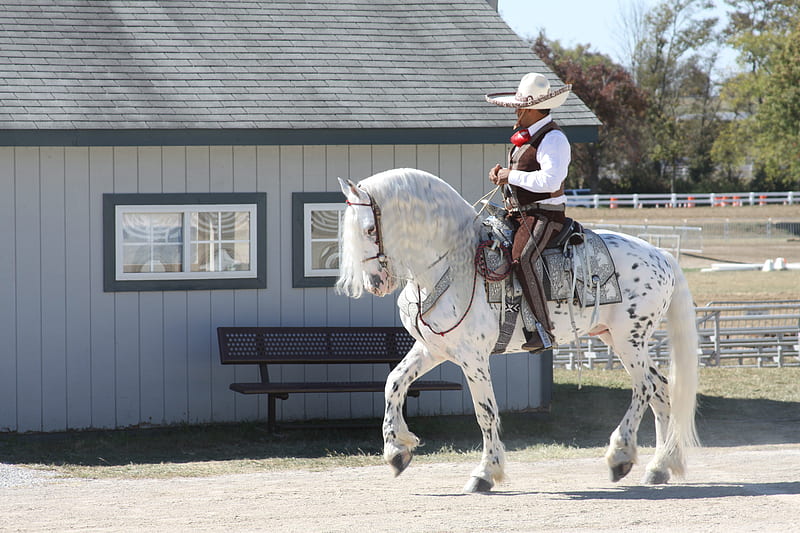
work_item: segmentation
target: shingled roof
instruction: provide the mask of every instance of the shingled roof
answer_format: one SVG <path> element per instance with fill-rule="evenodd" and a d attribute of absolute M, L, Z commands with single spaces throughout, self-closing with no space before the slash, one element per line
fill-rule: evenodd
<path fill-rule="evenodd" d="M 484 102 L 484 93 L 515 88 L 524 72 L 543 71 L 555 86 L 563 85 L 484 0 L 352 0 L 262 1 L 0 0 L 0 140 L 21 142 L 48 131 L 130 131 L 147 132 L 189 130 L 287 133 L 317 129 L 328 130 L 385 132 L 437 130 L 471 132 L 482 139 L 502 131 L 505 141 L 512 113 Z M 554 115 L 561 125 L 592 140 L 599 121 L 574 94 Z"/>

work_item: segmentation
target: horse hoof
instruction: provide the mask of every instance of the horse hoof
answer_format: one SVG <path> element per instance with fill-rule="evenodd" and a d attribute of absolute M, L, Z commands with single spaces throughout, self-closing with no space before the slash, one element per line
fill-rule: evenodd
<path fill-rule="evenodd" d="M 669 482 L 670 476 L 669 471 L 650 471 L 648 470 L 645 475 L 642 481 L 643 484 L 652 485 L 665 484 Z"/>
<path fill-rule="evenodd" d="M 403 473 L 410 463 L 412 459 L 412 455 L 409 451 L 405 451 L 394 456 L 389 463 L 392 468 L 394 472 L 394 476 L 396 477 Z"/>
<path fill-rule="evenodd" d="M 467 483 L 464 488 L 464 493 L 485 493 L 490 492 L 493 487 L 493 483 L 482 478 L 478 477 L 471 477 Z"/>
<path fill-rule="evenodd" d="M 611 468 L 610 473 L 610 478 L 612 482 L 617 482 L 623 478 L 629 473 L 632 468 L 633 464 L 632 462 L 625 462 L 627 463 L 622 463 Z"/>

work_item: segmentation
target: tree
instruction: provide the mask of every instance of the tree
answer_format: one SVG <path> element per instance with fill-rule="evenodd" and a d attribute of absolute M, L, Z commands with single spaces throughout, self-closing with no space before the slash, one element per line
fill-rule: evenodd
<path fill-rule="evenodd" d="M 643 149 L 640 129 L 643 125 L 648 106 L 647 96 L 636 87 L 629 73 L 606 56 L 590 51 L 588 46 L 580 45 L 570 50 L 563 48 L 558 41 L 550 41 L 541 32 L 533 44 L 533 51 L 563 80 L 573 85 L 572 91 L 580 97 L 602 122 L 597 143 L 574 144 L 569 181 L 573 186 L 590 188 L 596 192 L 612 192 L 628 185 L 630 180 L 642 174 L 630 168 L 642 160 Z M 601 171 L 619 178 L 615 181 L 600 178 Z"/>
<path fill-rule="evenodd" d="M 739 63 L 744 68 L 742 72 L 726 81 L 722 94 L 726 104 L 736 113 L 736 119 L 727 124 L 713 146 L 713 157 L 718 164 L 727 167 L 736 180 L 747 178 L 736 170 L 748 163 L 752 164 L 753 172 L 751 187 L 767 190 L 782 190 L 800 187 L 800 78 L 800 7 L 796 0 L 726 0 L 734 10 L 726 31 L 728 42 L 739 51 Z"/>
<path fill-rule="evenodd" d="M 754 145 L 756 149 L 756 161 L 763 168 L 767 186 L 774 189 L 788 189 L 800 186 L 800 16 L 781 47 L 777 49 L 773 59 L 773 68 L 767 79 L 763 99 L 755 116 L 756 121 L 759 126 Z"/>
<path fill-rule="evenodd" d="M 695 184 L 707 178 L 713 170 L 710 155 L 711 145 L 708 141 L 718 127 L 715 89 L 711 77 L 718 53 L 714 45 L 716 17 L 698 17 L 700 11 L 712 6 L 708 0 L 670 0 L 662 2 L 649 11 L 634 7 L 624 25 L 633 34 L 628 36 L 629 62 L 632 74 L 639 88 L 647 93 L 651 104 L 648 116 L 650 137 L 645 140 L 658 184 L 652 187 L 674 191 L 683 168 Z"/>

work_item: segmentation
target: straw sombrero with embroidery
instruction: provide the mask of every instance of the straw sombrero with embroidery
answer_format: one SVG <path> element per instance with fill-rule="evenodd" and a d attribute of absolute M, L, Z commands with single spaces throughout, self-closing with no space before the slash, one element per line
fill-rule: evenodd
<path fill-rule="evenodd" d="M 523 77 L 516 92 L 508 92 L 492 93 L 485 96 L 487 102 L 500 106 L 523 109 L 551 109 L 561 106 L 566 100 L 572 86 L 568 84 L 555 90 L 551 90 L 550 83 L 544 75 L 537 73 L 529 73 Z"/>

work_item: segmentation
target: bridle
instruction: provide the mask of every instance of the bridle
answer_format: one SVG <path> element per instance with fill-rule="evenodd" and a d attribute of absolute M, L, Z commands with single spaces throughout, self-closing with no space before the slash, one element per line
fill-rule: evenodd
<path fill-rule="evenodd" d="M 360 189 L 367 197 L 370 203 L 345 201 L 348 206 L 362 206 L 369 207 L 372 211 L 375 224 L 375 243 L 379 249 L 376 255 L 363 259 L 362 262 L 366 262 L 372 260 L 376 260 L 385 268 L 388 263 L 388 257 L 385 255 L 384 250 L 381 227 L 381 210 L 367 190 Z M 438 331 L 424 319 L 422 305 L 422 296 L 418 286 L 418 300 L 417 305 L 418 309 L 417 322 L 421 322 L 424 325 L 436 335 L 443 336 L 460 326 L 468 314 L 473 305 L 478 274 L 477 264 L 473 274 L 473 284 L 469 303 L 464 313 L 452 327 L 442 331 Z M 447 252 L 434 261 L 430 268 L 437 264 L 449 254 Z M 483 255 L 480 248 L 477 254 Z M 417 324 L 417 329 L 419 332 L 419 327 Z"/>
<path fill-rule="evenodd" d="M 367 196 L 369 203 L 352 202 L 346 199 L 346 204 L 349 206 L 364 206 L 368 207 L 372 210 L 375 226 L 375 243 L 378 248 L 378 252 L 376 255 L 363 259 L 362 262 L 366 262 L 372 260 L 376 260 L 385 268 L 388 263 L 388 259 L 384 252 L 384 248 L 381 227 L 381 210 L 372 197 L 366 190 L 361 189 Z"/>

